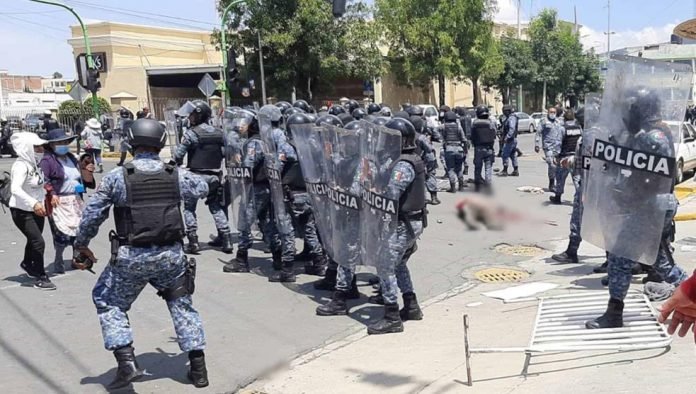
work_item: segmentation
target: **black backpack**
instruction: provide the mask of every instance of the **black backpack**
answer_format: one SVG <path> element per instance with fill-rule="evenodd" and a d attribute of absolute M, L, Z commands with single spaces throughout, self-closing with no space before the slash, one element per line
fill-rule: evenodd
<path fill-rule="evenodd" d="M 0 204 L 5 207 L 9 207 L 9 203 L 11 196 L 11 175 L 7 171 L 3 171 L 5 172 L 0 173 Z"/>

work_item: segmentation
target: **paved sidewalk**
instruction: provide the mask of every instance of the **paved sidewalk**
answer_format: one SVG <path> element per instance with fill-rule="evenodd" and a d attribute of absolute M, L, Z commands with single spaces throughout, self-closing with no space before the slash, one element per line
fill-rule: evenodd
<path fill-rule="evenodd" d="M 669 393 L 693 393 L 696 377 L 693 373 L 694 338 L 676 338 L 671 349 L 624 352 L 603 351 L 540 355 L 531 358 L 526 377 L 521 374 L 526 365 L 524 354 L 508 353 L 476 354 L 472 356 L 474 387 L 466 386 L 462 314 L 470 315 L 470 339 L 472 347 L 525 347 L 529 341 L 538 302 L 507 303 L 482 296 L 482 292 L 508 287 L 516 284 L 485 284 L 472 280 L 468 283 L 425 304 L 425 320 L 418 322 L 406 322 L 404 333 L 384 336 L 366 336 L 364 327 L 348 338 L 296 359 L 289 368 L 270 375 L 243 390 L 244 393 L 397 393 L 565 393 L 591 392 L 600 393 L 665 392 L 669 384 Z M 546 294 L 553 294 L 602 289 L 599 275 L 591 273 L 592 268 L 605 260 L 602 251 L 586 243 L 580 249 L 582 265 L 558 265 L 550 263 L 551 250 L 563 250 L 566 240 L 557 240 L 539 244 L 550 251 L 517 265 L 533 274 L 525 282 L 540 281 L 560 284 L 559 288 Z M 696 254 L 677 251 L 674 258 L 689 272 L 696 266 Z M 696 233 L 696 223 L 679 224 L 679 238 Z M 637 278 L 631 288 L 643 290 Z M 462 275 L 472 278 L 473 270 Z"/>

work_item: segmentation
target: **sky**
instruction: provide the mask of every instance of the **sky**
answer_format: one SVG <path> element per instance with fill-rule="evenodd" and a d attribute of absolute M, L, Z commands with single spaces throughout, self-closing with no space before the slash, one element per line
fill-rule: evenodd
<path fill-rule="evenodd" d="M 71 14 L 59 8 L 24 0 L 2 0 L 3 5 L 0 9 L 0 69 L 8 70 L 11 74 L 49 75 L 56 71 L 60 72 L 71 79 L 75 74 L 71 48 L 66 42 L 70 35 L 68 26 L 77 23 Z M 129 23 L 209 30 L 219 25 L 215 0 L 64 0 L 64 3 L 74 7 L 84 20 L 109 20 Z M 611 30 L 616 33 L 611 35 L 611 49 L 617 49 L 628 46 L 645 45 L 669 41 L 672 30 L 680 22 L 693 17 L 696 0 L 613 0 L 611 6 Z M 607 10 L 607 0 L 521 0 L 521 19 L 526 22 L 545 7 L 557 8 L 560 18 L 570 21 L 574 20 L 574 7 L 577 8 L 578 23 L 582 25 L 581 38 L 586 48 L 594 47 L 597 52 L 606 52 Z M 498 11 L 494 19 L 501 22 L 516 23 L 518 0 L 498 0 Z"/>

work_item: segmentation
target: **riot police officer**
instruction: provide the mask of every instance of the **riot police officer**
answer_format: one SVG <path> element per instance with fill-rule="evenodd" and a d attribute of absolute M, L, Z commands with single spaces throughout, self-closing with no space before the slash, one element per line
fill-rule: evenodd
<path fill-rule="evenodd" d="M 416 140 L 415 142 L 417 147 L 416 151 L 424 162 L 426 166 L 426 188 L 429 193 L 431 198 L 429 203 L 432 205 L 439 205 L 441 202 L 438 197 L 438 187 L 436 173 L 438 166 L 435 149 L 430 140 L 423 132 L 425 124 L 422 118 L 416 115 L 410 117 L 406 111 L 399 111 L 393 117 L 400 118 L 410 121 L 416 131 Z M 418 111 L 412 106 L 406 107 L 417 115 Z"/>
<path fill-rule="evenodd" d="M 209 125 L 208 122 L 212 115 L 212 111 L 208 104 L 200 99 L 192 102 L 188 102 L 178 111 L 179 115 L 188 117 L 191 127 L 185 132 L 181 144 L 177 146 L 174 157 L 177 164 L 182 164 L 184 156 L 188 155 L 187 167 L 193 172 L 205 179 L 209 186 L 209 194 L 206 203 L 214 219 L 218 234 L 222 242 L 222 252 L 227 253 L 232 253 L 233 249 L 232 239 L 228 221 L 225 215 L 223 207 L 222 172 L 222 164 L 224 157 L 225 138 L 222 130 Z M 186 249 L 187 253 L 197 254 L 200 249 L 197 232 L 197 220 L 196 213 L 197 199 L 185 200 L 184 217 L 186 222 L 188 243 Z"/>
<path fill-rule="evenodd" d="M 549 191 L 552 192 L 555 190 L 556 166 L 556 157 L 560 151 L 562 131 L 563 126 L 558 117 L 556 107 L 549 107 L 547 117 L 542 120 L 540 127 L 535 138 L 535 152 L 538 153 L 543 150 L 548 169 Z"/>
<path fill-rule="evenodd" d="M 306 100 L 298 100 L 293 103 L 293 107 L 301 110 L 306 113 L 310 113 L 313 112 L 311 107 Z"/>
<path fill-rule="evenodd" d="M 374 103 L 369 103 L 366 109 L 367 114 L 370 115 L 377 114 L 381 111 L 381 107 L 378 104 Z"/>
<path fill-rule="evenodd" d="M 519 173 L 517 157 L 517 145 L 518 123 L 517 117 L 513 112 L 513 107 L 509 105 L 503 106 L 503 113 L 505 117 L 502 127 L 502 138 L 504 142 L 502 153 L 502 159 L 503 167 L 500 173 L 500 176 L 508 176 L 508 161 L 511 160 L 513 167 L 513 171 L 511 176 L 519 176 Z"/>
<path fill-rule="evenodd" d="M 462 191 L 466 186 L 463 175 L 463 166 L 465 158 L 465 147 L 467 140 L 464 131 L 459 124 L 457 115 L 453 112 L 449 110 L 444 117 L 445 123 L 443 127 L 445 158 L 447 169 L 447 173 L 450 184 L 450 193 L 454 193 L 457 189 L 457 181 L 458 183 L 458 190 Z"/>
<path fill-rule="evenodd" d="M 97 235 L 100 225 L 109 218 L 109 208 L 113 205 L 116 230 L 110 233 L 112 258 L 95 285 L 92 295 L 102 329 L 105 348 L 113 352 L 118 364 L 116 378 L 107 388 L 114 389 L 123 387 L 147 374 L 138 365 L 134 354 L 133 337 L 127 312 L 145 286 L 149 283 L 158 290 L 158 294 L 165 300 L 170 311 L 181 350 L 187 352 L 191 365 L 188 377 L 196 387 L 206 387 L 208 382 L 204 353 L 206 343 L 201 318 L 192 303 L 195 273 L 195 260 L 188 261 L 182 250 L 184 227 L 180 209 L 181 201 L 204 198 L 208 193 L 208 184 L 198 176 L 172 165 L 164 164 L 159 157 L 160 150 L 164 147 L 167 136 L 163 127 L 156 120 L 142 119 L 136 121 L 129 130 L 129 138 L 134 150 L 135 159 L 121 168 L 116 168 L 104 177 L 97 191 L 90 199 L 83 213 L 74 246 L 77 252 L 72 265 L 78 269 L 90 269 L 96 260 L 88 246 L 91 239 Z"/>
<path fill-rule="evenodd" d="M 345 114 L 346 112 L 345 108 L 343 106 L 337 105 L 332 105 L 328 110 L 328 114 L 331 115 L 338 116 L 341 114 Z"/>
<path fill-rule="evenodd" d="M 126 157 L 128 152 L 130 148 L 127 137 L 129 133 L 128 131 L 132 125 L 133 121 L 131 118 L 131 113 L 127 109 L 123 108 L 119 111 L 119 115 L 118 124 L 116 130 L 120 138 L 119 149 L 120 155 L 120 159 L 116 166 L 122 166 L 125 162 Z"/>
<path fill-rule="evenodd" d="M 364 119 L 367 115 L 367 113 L 364 109 L 360 108 L 356 108 L 358 109 L 353 110 L 351 114 L 354 119 L 356 120 L 360 120 Z"/>
<path fill-rule="evenodd" d="M 233 126 L 239 133 L 244 142 L 238 152 L 234 152 L 234 156 L 238 156 L 233 162 L 227 163 L 234 178 L 230 181 L 236 186 L 231 193 L 239 194 L 240 200 L 238 225 L 239 235 L 238 249 L 235 258 L 228 262 L 223 268 L 223 272 L 234 273 L 249 273 L 248 251 L 253 245 L 253 239 L 251 233 L 252 225 L 256 220 L 261 228 L 264 240 L 270 248 L 272 253 L 274 270 L 281 270 L 282 266 L 281 257 L 281 244 L 273 217 L 273 207 L 270 200 L 270 186 L 264 165 L 264 147 L 259 134 L 260 132 L 257 116 L 249 111 L 240 111 Z"/>
<path fill-rule="evenodd" d="M 579 141 L 582 135 L 582 127 L 575 121 L 575 112 L 569 109 L 564 112 L 563 118 L 565 122 L 561 134 L 561 138 L 560 151 L 555 162 L 557 161 L 554 196 L 550 196 L 550 201 L 554 204 L 561 204 L 561 197 L 564 191 L 567 176 L 571 174 L 574 186 L 577 191 L 580 187 L 580 174 L 572 171 L 569 165 L 561 165 L 562 162 L 567 161 L 567 159 L 574 155 Z"/>
<path fill-rule="evenodd" d="M 351 114 L 357 109 L 360 108 L 360 104 L 355 100 L 351 99 L 346 103 L 344 107 L 345 107 L 346 113 Z"/>
<path fill-rule="evenodd" d="M 473 122 L 472 127 L 471 137 L 475 152 L 474 153 L 475 189 L 478 193 L 483 187 L 487 192 L 491 192 L 492 178 L 492 167 L 495 159 L 494 146 L 496 135 L 496 127 L 493 121 L 489 117 L 490 115 L 488 106 L 481 105 L 476 108 L 476 113 L 477 119 Z"/>
<path fill-rule="evenodd" d="M 417 249 L 417 241 L 427 223 L 425 193 L 425 164 L 416 152 L 416 130 L 409 121 L 399 118 L 394 118 L 385 125 L 386 128 L 399 131 L 402 137 L 401 155 L 390 169 L 389 183 L 386 189 L 390 198 L 399 202 L 398 220 L 396 231 L 389 236 L 388 243 L 389 257 L 380 255 L 376 257 L 395 263 L 393 267 L 377 266 L 381 292 L 384 300 L 384 317 L 368 327 L 368 334 L 381 334 L 394 333 L 403 331 L 403 321 L 412 320 L 421 320 L 423 315 L 417 301 L 407 263 L 409 259 Z M 399 311 L 397 296 L 399 288 L 403 294 L 404 307 Z"/>

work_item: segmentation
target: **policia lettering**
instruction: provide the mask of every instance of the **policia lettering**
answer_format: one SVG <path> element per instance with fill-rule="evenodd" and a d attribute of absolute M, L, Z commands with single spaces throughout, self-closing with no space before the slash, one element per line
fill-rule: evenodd
<path fill-rule="evenodd" d="M 248 167 L 228 167 L 227 175 L 233 178 L 242 179 L 251 179 L 252 177 L 252 169 Z"/>
<path fill-rule="evenodd" d="M 602 161 L 637 170 L 649 172 L 666 177 L 673 178 L 676 160 L 672 157 L 662 156 L 636 150 L 630 149 L 624 146 L 617 145 L 601 140 L 596 140 L 593 149 L 593 157 Z"/>
<path fill-rule="evenodd" d="M 366 203 L 371 207 L 385 212 L 389 214 L 396 215 L 397 213 L 396 206 L 397 208 L 397 201 L 393 200 L 372 192 L 368 190 L 361 189 L 362 200 Z"/>
<path fill-rule="evenodd" d="M 310 194 L 313 194 L 318 196 L 327 195 L 329 189 L 327 185 L 323 183 L 311 183 L 307 182 L 306 184 L 307 190 Z"/>
<path fill-rule="evenodd" d="M 345 207 L 356 210 L 359 210 L 360 208 L 358 197 L 335 189 L 328 189 L 328 196 L 330 200 L 339 205 Z"/>

